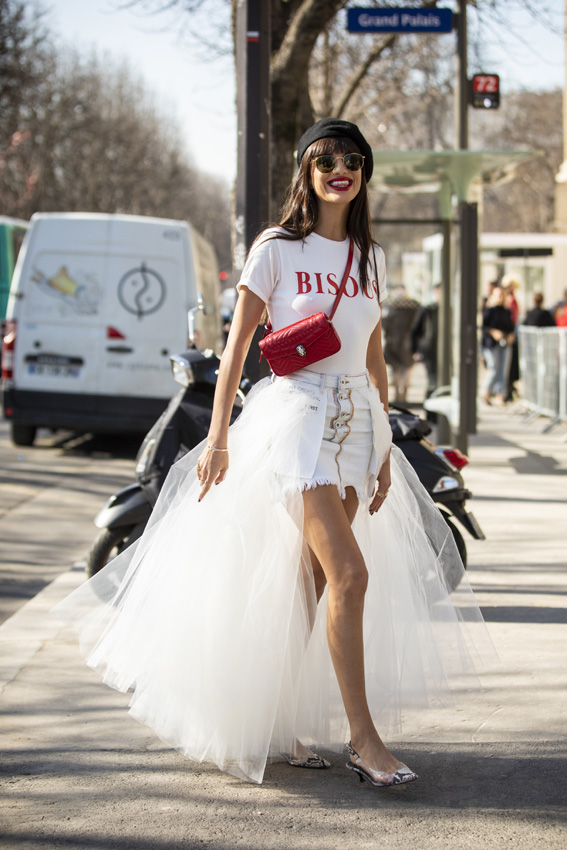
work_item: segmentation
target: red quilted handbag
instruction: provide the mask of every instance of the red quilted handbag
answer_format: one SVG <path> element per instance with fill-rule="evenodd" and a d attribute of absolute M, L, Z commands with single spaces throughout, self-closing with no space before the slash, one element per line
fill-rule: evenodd
<path fill-rule="evenodd" d="M 258 342 L 262 353 L 267 359 L 272 370 L 277 376 L 283 376 L 337 353 L 341 347 L 341 341 L 333 325 L 332 320 L 345 289 L 352 263 L 354 246 L 351 237 L 347 262 L 342 281 L 329 317 L 323 312 L 312 315 L 274 332 L 269 321 L 263 339 Z"/>

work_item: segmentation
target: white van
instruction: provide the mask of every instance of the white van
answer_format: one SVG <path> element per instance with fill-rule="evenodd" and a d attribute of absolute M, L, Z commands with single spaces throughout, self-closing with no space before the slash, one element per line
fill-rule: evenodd
<path fill-rule="evenodd" d="M 41 213 L 33 216 L 14 271 L 7 311 L 7 330 L 3 350 L 4 416 L 11 421 L 13 441 L 20 445 L 32 445 L 37 427 L 62 428 L 99 432 L 144 432 L 152 425 L 177 387 L 170 372 L 169 355 L 187 349 L 191 329 L 197 346 L 219 351 L 223 341 L 219 307 L 220 291 L 217 265 L 213 247 L 186 222 L 131 216 L 78 213 Z"/>

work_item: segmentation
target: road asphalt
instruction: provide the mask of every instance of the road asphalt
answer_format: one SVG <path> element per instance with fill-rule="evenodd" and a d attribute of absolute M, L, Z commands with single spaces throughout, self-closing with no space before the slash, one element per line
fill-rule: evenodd
<path fill-rule="evenodd" d="M 331 771 L 297 770 L 279 762 L 268 766 L 262 786 L 243 783 L 208 766 L 192 764 L 127 715 L 128 696 L 107 689 L 80 659 L 73 635 L 48 615 L 49 609 L 85 578 L 81 564 L 62 559 L 60 575 L 0 626 L 0 705 L 3 731 L 0 815 L 0 848 L 24 850 L 62 848 L 104 850 L 142 850 L 303 848 L 330 850 L 337 848 L 498 848 L 564 850 L 567 846 L 567 604 L 567 428 L 562 426 L 542 435 L 543 421 L 530 424 L 512 410 L 482 407 L 478 434 L 472 437 L 465 479 L 475 497 L 469 505 L 488 537 L 484 542 L 467 539 L 470 578 L 501 660 L 482 677 L 483 691 L 456 693 L 456 706 L 407 716 L 403 735 L 389 742 L 396 753 L 420 774 L 420 780 L 404 788 L 380 789 L 359 783 L 334 753 Z M 54 538 L 49 517 L 38 514 L 26 540 L 39 551 L 45 535 Z M 83 541 L 86 552 L 93 527 Z"/>
<path fill-rule="evenodd" d="M 110 495 L 132 481 L 135 453 L 141 439 L 112 436 L 77 435 L 70 432 L 58 432 L 54 434 L 42 429 L 32 448 L 14 446 L 10 440 L 8 422 L 0 420 L 0 539 L 2 543 L 0 559 L 0 624 L 75 561 L 79 560 L 91 544 L 97 531 L 92 520 Z"/>

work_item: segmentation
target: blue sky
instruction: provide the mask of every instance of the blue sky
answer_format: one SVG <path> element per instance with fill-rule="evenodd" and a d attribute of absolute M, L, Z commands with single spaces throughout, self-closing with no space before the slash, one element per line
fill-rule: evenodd
<path fill-rule="evenodd" d="M 133 70 L 141 76 L 163 105 L 178 118 L 187 142 L 188 149 L 201 170 L 218 173 L 232 180 L 236 169 L 236 121 L 234 105 L 234 81 L 230 59 L 204 61 L 192 54 L 187 44 L 179 40 L 174 31 L 166 29 L 166 16 L 143 16 L 134 9 L 116 10 L 118 0 L 43 0 L 50 11 L 50 28 L 66 43 L 70 43 L 79 50 L 105 52 L 117 58 L 126 57 Z M 525 15 L 514 15 L 507 23 L 521 38 L 509 38 L 506 31 L 486 33 L 482 71 L 501 74 L 502 91 L 522 87 L 538 89 L 560 87 L 564 81 L 564 40 L 562 36 L 564 0 L 541 0 L 536 5 L 551 12 L 542 16 L 542 26 Z"/>

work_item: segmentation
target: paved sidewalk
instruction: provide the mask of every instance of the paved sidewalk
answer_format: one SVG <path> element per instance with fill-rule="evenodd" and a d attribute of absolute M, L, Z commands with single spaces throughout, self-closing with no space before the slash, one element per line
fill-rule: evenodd
<path fill-rule="evenodd" d="M 132 482 L 136 438 L 79 436 L 66 431 L 53 434 L 42 428 L 33 447 L 27 448 L 14 446 L 9 436 L 9 422 L 0 420 L 0 624 L 6 620 L 69 566 L 82 557 L 91 545 L 96 533 L 93 519 L 111 494 Z"/>
<path fill-rule="evenodd" d="M 565 741 L 567 729 L 567 445 L 564 428 L 542 436 L 542 423 L 526 426 L 519 415 L 493 408 L 483 408 L 479 434 L 471 439 L 470 462 L 464 480 L 476 496 L 470 505 L 486 534 L 487 541 L 467 540 L 470 576 L 503 664 L 484 678 L 485 692 L 463 697 L 460 707 L 408 717 L 404 736 L 394 750 L 420 773 L 420 781 L 405 788 L 378 789 L 358 784 L 335 755 L 330 772 L 300 771 L 278 763 L 268 768 L 263 786 L 248 785 L 207 766 L 194 766 L 125 714 L 128 697 L 105 688 L 80 660 L 72 635 L 48 617 L 47 610 L 84 578 L 80 565 L 60 576 L 0 628 L 3 689 L 0 698 L 4 742 L 2 759 L 1 848 L 80 848 L 144 850 L 301 848 L 332 850 L 336 848 L 498 848 L 566 850 L 567 748 Z"/>

